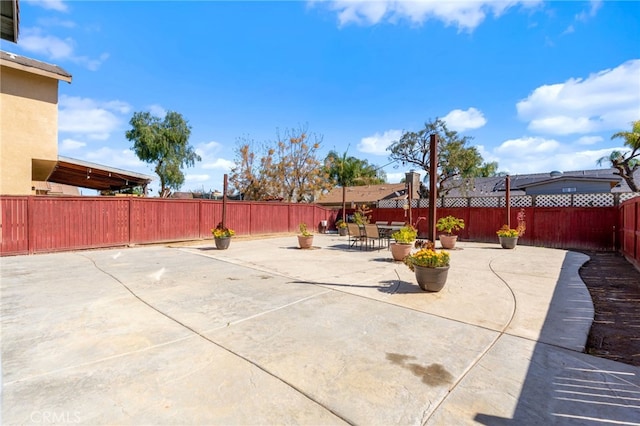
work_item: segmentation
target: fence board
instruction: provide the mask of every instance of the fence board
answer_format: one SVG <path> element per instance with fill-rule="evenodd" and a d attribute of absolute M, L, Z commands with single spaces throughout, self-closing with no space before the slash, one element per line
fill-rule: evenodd
<path fill-rule="evenodd" d="M 640 270 L 640 197 L 635 197 L 622 203 L 619 215 L 621 247 L 621 251 L 625 258 L 635 265 L 636 269 Z"/>
<path fill-rule="evenodd" d="M 2 197 L 0 200 L 0 236 L 1 240 L 0 251 L 1 255 L 15 255 L 28 253 L 29 247 L 28 207 L 28 199 L 25 197 Z"/>

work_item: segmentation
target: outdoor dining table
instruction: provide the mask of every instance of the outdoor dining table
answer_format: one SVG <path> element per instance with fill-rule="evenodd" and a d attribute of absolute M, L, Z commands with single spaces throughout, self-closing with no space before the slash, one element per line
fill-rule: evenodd
<path fill-rule="evenodd" d="M 381 230 L 386 235 L 390 235 L 394 232 L 399 230 L 404 227 L 402 226 L 404 225 L 384 225 L 378 224 L 380 225 L 377 225 L 379 230 Z"/>
<path fill-rule="evenodd" d="M 390 242 L 391 236 L 393 233 L 401 229 L 404 225 L 390 225 L 378 224 L 377 226 L 379 230 L 380 235 L 387 239 L 387 244 Z"/>

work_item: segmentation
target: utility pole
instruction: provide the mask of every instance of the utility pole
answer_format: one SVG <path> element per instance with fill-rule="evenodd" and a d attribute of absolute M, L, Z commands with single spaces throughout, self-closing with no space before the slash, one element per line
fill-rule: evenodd
<path fill-rule="evenodd" d="M 511 228 L 510 211 L 510 177 L 511 176 L 507 175 L 505 181 L 505 188 L 506 188 L 505 192 L 506 214 L 506 223 L 509 228 Z"/>
<path fill-rule="evenodd" d="M 222 224 L 223 228 L 226 227 L 226 211 L 227 197 L 228 179 L 228 175 L 224 173 L 223 188 L 223 198 L 222 219 Z"/>
<path fill-rule="evenodd" d="M 435 243 L 436 231 L 436 213 L 437 191 L 437 157 L 438 159 L 437 146 L 438 138 L 437 134 L 430 134 L 430 161 L 429 180 L 430 184 L 429 197 L 429 240 Z"/>

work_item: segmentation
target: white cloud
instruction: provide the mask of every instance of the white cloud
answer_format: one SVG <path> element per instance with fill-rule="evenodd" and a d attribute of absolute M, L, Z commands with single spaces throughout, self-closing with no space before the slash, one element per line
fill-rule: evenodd
<path fill-rule="evenodd" d="M 520 118 L 529 121 L 529 130 L 551 134 L 560 134 L 587 133 L 625 128 L 640 115 L 640 59 L 634 59 L 626 62 L 613 69 L 608 69 L 591 75 L 585 79 L 573 78 L 563 83 L 542 86 L 537 88 L 525 99 L 517 103 L 517 110 Z"/>
<path fill-rule="evenodd" d="M 148 105 L 148 110 L 153 116 L 158 117 L 162 119 L 166 116 L 167 111 L 161 106 L 157 104 L 153 104 L 149 106 Z"/>
<path fill-rule="evenodd" d="M 77 24 L 73 21 L 60 19 L 57 17 L 47 17 L 45 18 L 41 18 L 37 20 L 38 24 L 42 26 L 49 27 L 75 28 Z"/>
<path fill-rule="evenodd" d="M 403 172 L 395 172 L 393 173 L 387 173 L 386 175 L 388 184 L 389 183 L 400 183 L 402 179 L 406 178 L 405 177 L 405 173 Z"/>
<path fill-rule="evenodd" d="M 20 39 L 20 47 L 26 50 L 26 51 L 43 55 L 50 59 L 55 60 L 67 59 L 72 57 L 74 49 L 74 42 L 71 38 L 63 39 L 54 36 L 44 35 L 40 35 L 39 30 L 25 28 Z"/>
<path fill-rule="evenodd" d="M 589 11 L 583 11 L 576 15 L 575 20 L 585 22 L 591 18 L 595 17 L 598 11 L 602 5 L 602 0 L 590 0 Z"/>
<path fill-rule="evenodd" d="M 149 166 L 138 158 L 132 150 L 128 149 L 113 149 L 109 147 L 102 147 L 97 150 L 89 152 L 85 156 L 85 160 L 112 167 L 124 169 L 124 170 L 137 171 L 144 174 L 151 174 L 148 168 Z"/>
<path fill-rule="evenodd" d="M 210 141 L 210 142 L 198 144 L 196 147 L 196 153 L 202 157 L 209 155 L 213 155 L 218 152 L 219 152 L 223 145 L 215 141 Z"/>
<path fill-rule="evenodd" d="M 383 133 L 384 134 L 376 133 L 374 135 L 362 138 L 357 147 L 359 151 L 379 155 L 387 155 L 386 148 L 395 141 L 399 140 L 402 135 L 402 130 L 388 130 Z"/>
<path fill-rule="evenodd" d="M 514 154 L 519 156 L 533 153 L 537 155 L 542 154 L 551 154 L 561 145 L 558 141 L 551 139 L 546 139 L 539 137 L 529 137 L 525 138 L 513 139 L 504 142 L 494 150 L 499 154 Z"/>
<path fill-rule="evenodd" d="M 579 138 L 576 142 L 576 144 L 581 145 L 591 145 L 595 144 L 604 140 L 602 137 L 598 136 L 584 136 Z"/>
<path fill-rule="evenodd" d="M 230 171 L 236 164 L 232 161 L 217 157 L 223 146 L 219 142 L 211 141 L 210 142 L 198 144 L 195 150 L 197 154 L 201 156 L 202 160 L 200 164 L 201 169 L 216 169 L 226 171 Z"/>
<path fill-rule="evenodd" d="M 210 177 L 209 175 L 205 174 L 185 174 L 185 182 L 191 182 L 189 183 L 196 182 L 205 182 L 209 181 Z"/>
<path fill-rule="evenodd" d="M 551 156 L 537 156 L 527 159 L 526 163 L 517 157 L 507 158 L 500 162 L 500 171 L 504 170 L 514 174 L 519 174 L 549 172 L 555 170 L 564 171 L 590 170 L 602 167 L 609 167 L 604 162 L 602 166 L 597 166 L 597 160 L 601 158 L 609 155 L 613 148 L 608 149 L 578 151 L 568 150 L 564 150 Z"/>
<path fill-rule="evenodd" d="M 351 23 L 363 25 L 373 25 L 385 21 L 394 23 L 400 20 L 407 20 L 414 24 L 421 24 L 430 19 L 438 20 L 449 26 L 456 26 L 459 31 L 473 31 L 489 14 L 498 17 L 508 9 L 517 5 L 525 7 L 532 7 L 542 2 L 538 0 L 529 0 L 525 1 L 515 0 L 498 1 L 484 0 L 451 1 L 429 0 L 408 1 L 388 0 L 333 0 L 321 4 L 327 4 L 329 8 L 337 13 L 339 22 L 341 26 Z"/>
<path fill-rule="evenodd" d="M 218 169 L 222 170 L 229 171 L 235 166 L 235 163 L 232 161 L 220 158 L 217 159 L 211 162 L 205 163 L 203 162 L 202 166 L 200 167 L 203 169 Z"/>
<path fill-rule="evenodd" d="M 54 10 L 62 12 L 65 12 L 69 9 L 63 0 L 21 0 L 34 5 L 40 6 L 45 9 Z"/>
<path fill-rule="evenodd" d="M 59 106 L 59 121 L 58 128 L 60 132 L 66 132 L 81 135 L 85 135 L 91 139 L 106 140 L 112 132 L 118 129 L 123 121 L 120 115 L 125 114 L 131 109 L 129 105 L 122 101 L 99 102 L 88 98 L 72 97 L 64 95 L 60 97 Z"/>
<path fill-rule="evenodd" d="M 45 56 L 50 60 L 55 61 L 70 61 L 80 65 L 92 71 L 96 71 L 109 56 L 107 53 L 103 53 L 97 58 L 92 58 L 85 56 L 79 56 L 75 54 L 75 41 L 70 37 L 63 39 L 55 36 L 47 35 L 43 35 L 39 28 L 26 28 L 22 30 L 19 47 L 30 53 L 34 53 Z"/>
<path fill-rule="evenodd" d="M 88 70 L 93 71 L 97 71 L 103 63 L 111 56 L 107 53 L 103 53 L 96 59 L 94 59 L 83 56 L 73 58 L 73 61 L 80 64 L 85 66 Z"/>
<path fill-rule="evenodd" d="M 458 109 L 452 110 L 445 116 L 442 119 L 447 125 L 449 129 L 461 132 L 470 129 L 476 129 L 485 125 L 487 121 L 484 117 L 481 111 L 480 111 L 472 107 L 465 111 Z"/>
<path fill-rule="evenodd" d="M 540 137 L 526 137 L 508 140 L 504 142 L 485 156 L 484 147 L 481 151 L 485 161 L 498 161 L 498 169 L 513 174 L 542 173 L 555 170 L 564 171 L 586 170 L 598 168 L 597 160 L 608 155 L 612 151 L 621 148 L 606 148 L 594 150 L 581 150 L 579 144 L 598 143 L 602 138 L 595 136 L 579 138 L 576 143 L 563 144 L 554 139 L 547 139 Z"/>
<path fill-rule="evenodd" d="M 60 150 L 63 151 L 70 151 L 78 149 L 83 147 L 86 146 L 86 143 L 79 141 L 78 141 L 71 139 L 64 139 L 60 145 Z"/>

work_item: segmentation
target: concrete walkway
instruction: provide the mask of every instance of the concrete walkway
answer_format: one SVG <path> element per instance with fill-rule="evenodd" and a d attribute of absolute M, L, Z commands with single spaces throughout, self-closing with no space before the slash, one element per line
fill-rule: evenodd
<path fill-rule="evenodd" d="M 640 424 L 640 368 L 582 354 L 594 312 L 590 298 L 577 270 L 588 259 L 584 254 L 519 245 L 515 250 L 501 250 L 500 245 L 458 242 L 445 288 L 439 293 L 421 292 L 407 266 L 392 261 L 390 252 L 348 249 L 347 237 L 316 235 L 313 250 L 298 250 L 296 236 L 252 240 L 235 238 L 228 251 L 217 251 L 212 242 L 170 247 L 156 246 L 1 258 L 2 384 L 2 424 L 82 423 L 87 424 L 306 424 L 415 425 Z"/>

